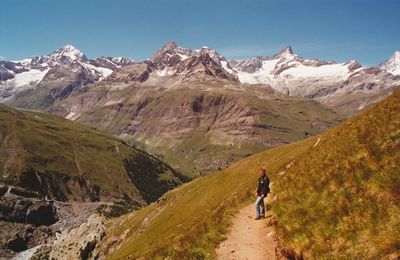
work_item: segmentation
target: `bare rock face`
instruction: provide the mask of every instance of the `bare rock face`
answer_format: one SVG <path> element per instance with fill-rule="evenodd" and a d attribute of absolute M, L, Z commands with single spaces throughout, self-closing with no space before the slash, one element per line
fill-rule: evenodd
<path fill-rule="evenodd" d="M 100 67 L 107 68 L 113 70 L 119 69 L 119 68 L 130 65 L 134 64 L 134 61 L 131 59 L 123 57 L 106 57 L 102 56 L 102 57 L 97 58 L 94 60 L 90 60 L 90 64 L 95 66 L 96 67 Z"/>
<path fill-rule="evenodd" d="M 122 68 L 107 79 L 94 85 L 86 92 L 67 99 L 51 109 L 51 112 L 73 119 L 85 124 L 99 127 L 115 135 L 125 136 L 136 140 L 152 153 L 163 156 L 176 156 L 183 165 L 171 165 L 180 169 L 190 166 L 189 172 L 196 174 L 200 172 L 208 173 L 225 167 L 235 161 L 258 151 L 305 137 L 305 132 L 313 134 L 318 133 L 336 122 L 337 116 L 333 111 L 328 111 L 316 102 L 298 98 L 287 97 L 266 86 L 252 86 L 241 84 L 233 78 L 229 78 L 228 71 L 218 66 L 218 57 L 211 55 L 212 50 L 204 48 L 201 54 L 188 58 L 181 64 L 187 66 L 183 73 L 175 72 L 172 76 L 167 73 L 161 75 L 155 64 L 151 61 Z M 324 119 L 314 116 L 311 111 L 324 111 Z M 313 109 L 303 108 L 314 105 Z M 219 149 L 225 152 L 214 152 Z"/>
<path fill-rule="evenodd" d="M 96 246 L 105 235 L 104 218 L 96 214 L 92 214 L 85 223 L 81 224 L 78 228 L 73 229 L 69 232 L 63 233 L 59 239 L 55 242 L 49 255 L 50 259 L 95 259 L 94 250 Z"/>
<path fill-rule="evenodd" d="M 152 73 L 153 72 L 164 77 L 170 77 L 179 78 L 179 76 L 186 78 L 196 74 L 207 75 L 209 76 L 238 82 L 236 75 L 230 72 L 229 66 L 227 64 L 225 68 L 222 63 L 227 63 L 226 59 L 214 50 L 205 46 L 198 50 L 193 50 L 180 47 L 174 42 L 170 42 L 165 45 L 156 51 L 151 60 Z"/>
<path fill-rule="evenodd" d="M 0 201 L 0 257 L 10 257 L 19 252 L 29 249 L 38 245 L 52 241 L 54 231 L 51 226 L 58 221 L 58 213 L 53 203 L 47 202 L 35 197 L 36 194 L 28 192 L 21 188 L 13 187 L 1 186 Z M 24 195 L 29 196 L 24 198 Z"/>
<path fill-rule="evenodd" d="M 49 203 L 47 204 L 35 205 L 29 208 L 26 214 L 26 218 L 27 222 L 35 226 L 39 226 L 43 225 L 48 226 L 54 223 L 58 220 L 56 208 L 51 204 Z"/>
<path fill-rule="evenodd" d="M 58 220 L 56 208 L 51 203 L 42 201 L 34 201 L 27 199 L 21 198 L 15 199 L 5 198 L 0 199 L 0 220 L 5 221 L 13 222 L 24 223 L 30 224 L 36 226 L 40 226 L 42 225 L 49 226 L 54 223 Z"/>
<path fill-rule="evenodd" d="M 45 226 L 36 227 L 32 225 L 23 223 L 16 223 L 5 221 L 0 221 L 0 257 L 9 257 L 13 256 L 17 253 L 34 247 L 43 244 L 52 242 L 54 234 L 52 228 Z"/>

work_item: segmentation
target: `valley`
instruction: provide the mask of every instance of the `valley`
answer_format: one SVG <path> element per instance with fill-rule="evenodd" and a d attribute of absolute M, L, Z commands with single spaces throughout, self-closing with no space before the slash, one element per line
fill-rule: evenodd
<path fill-rule="evenodd" d="M 342 63 L 303 58 L 288 47 L 275 55 L 258 57 L 242 61 L 228 60 L 215 50 L 205 46 L 195 50 L 181 47 L 172 41 L 158 49 L 149 60 L 135 62 L 126 58 L 101 57 L 96 59 L 89 59 L 75 47 L 68 45 L 48 55 L 36 57 L 21 61 L 4 63 L 4 68 L 15 76 L 0 83 L 3 94 L 3 102 L 16 107 L 43 110 L 98 129 L 113 135 L 154 155 L 189 177 L 204 175 L 220 170 L 245 157 L 272 147 L 297 141 L 326 130 L 387 96 L 399 86 L 400 78 L 395 69 L 399 55 L 394 54 L 383 66 L 365 67 L 355 61 Z M 43 77 L 31 82 L 25 80 L 12 87 L 18 76 L 36 69 L 42 70 Z"/>
<path fill-rule="evenodd" d="M 21 252 L 34 258 L 109 259 L 211 259 L 229 255 L 236 258 L 248 248 L 235 253 L 229 235 L 241 233 L 246 222 L 260 165 L 267 165 L 273 191 L 267 204 L 271 211 L 268 243 L 280 256 L 313 259 L 326 257 L 359 258 L 386 258 L 398 255 L 399 214 L 398 199 L 399 139 L 399 55 L 397 51 L 387 62 L 374 66 L 365 66 L 353 60 L 341 63 L 301 57 L 289 46 L 273 56 L 262 56 L 241 60 L 229 60 L 215 50 L 205 46 L 199 49 L 182 48 L 172 41 L 159 48 L 151 58 L 141 61 L 120 57 L 100 57 L 92 60 L 72 45 L 67 45 L 49 54 L 16 61 L 0 61 L 0 124 L 0 168 L 2 172 L 0 184 L 0 257 L 12 257 Z M 239 230 L 232 227 L 231 218 L 239 219 Z M 254 229 L 255 237 L 266 232 Z M 225 252 L 215 252 L 217 246 L 225 248 Z"/>
<path fill-rule="evenodd" d="M 259 165 L 267 165 L 273 192 L 271 193 L 272 217 L 282 251 L 289 257 L 318 258 L 324 256 L 358 258 L 388 258 L 398 256 L 398 212 L 399 157 L 399 104 L 400 92 L 396 91 L 393 95 L 357 116 L 322 134 L 299 142 L 274 148 L 239 161 L 223 171 L 200 178 L 166 193 L 160 200 L 143 209 L 111 221 L 108 225 L 107 235 L 93 255 L 106 256 L 111 259 L 129 258 L 159 258 L 206 259 L 215 257 L 215 249 L 228 231 L 231 217 L 253 200 L 254 186 L 257 180 Z M 330 243 L 325 243 L 329 236 L 336 238 Z"/>
<path fill-rule="evenodd" d="M 104 215 L 115 216 L 142 207 L 148 203 L 154 201 L 166 191 L 190 180 L 163 162 L 141 150 L 130 146 L 116 138 L 56 116 L 37 112 L 16 110 L 0 104 L 0 166 L 2 170 L 0 190 L 0 222 L 5 233 L 0 236 L 2 240 L 1 255 L 9 256 L 16 252 L 53 240 L 57 229 L 63 221 L 68 229 L 83 223 L 86 217 L 100 210 Z M 14 233 L 5 232 L 10 228 L 16 228 Z"/>

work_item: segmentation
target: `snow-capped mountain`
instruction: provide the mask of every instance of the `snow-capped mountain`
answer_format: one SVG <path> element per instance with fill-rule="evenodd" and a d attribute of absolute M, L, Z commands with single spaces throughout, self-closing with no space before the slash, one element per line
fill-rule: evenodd
<path fill-rule="evenodd" d="M 386 71 L 395 75 L 400 75 L 400 51 L 395 51 L 395 52 L 391 57 L 391 58 L 378 67 Z"/>
<path fill-rule="evenodd" d="M 333 61 L 325 61 L 304 58 L 294 53 L 290 45 L 277 54 L 271 57 L 257 57 L 241 61 L 229 61 L 230 65 L 239 79 L 241 83 L 254 84 L 265 84 L 284 94 L 295 96 L 301 96 L 315 99 L 335 108 L 340 110 L 346 114 L 350 114 L 369 105 L 370 104 L 379 100 L 388 94 L 392 88 L 400 85 L 400 77 L 396 76 L 396 70 L 399 59 L 396 54 L 387 62 L 378 68 L 368 68 L 363 66 L 354 60 L 341 63 L 337 63 Z"/>
<path fill-rule="evenodd" d="M 148 64 L 152 68 L 151 72 L 155 75 L 164 77 L 167 76 L 181 76 L 188 77 L 196 75 L 203 75 L 236 81 L 238 80 L 235 74 L 227 65 L 228 63 L 224 57 L 214 50 L 204 46 L 200 49 L 194 50 L 180 47 L 173 41 L 168 43 L 156 51 L 152 58 L 150 60 Z"/>
<path fill-rule="evenodd" d="M 31 107 L 33 101 L 27 102 L 25 93 L 30 95 L 34 92 L 47 93 L 46 100 L 52 99 L 55 100 L 66 97 L 76 90 L 80 88 L 99 81 L 110 75 L 114 70 L 127 65 L 133 64 L 132 60 L 121 57 L 101 57 L 94 60 L 89 59 L 79 50 L 71 45 L 67 45 L 45 56 L 37 56 L 18 61 L 0 61 L 0 100 L 4 101 L 12 99 L 18 99 L 14 103 L 24 107 Z"/>
<path fill-rule="evenodd" d="M 315 59 L 306 59 L 294 53 L 290 45 L 277 54 L 271 57 L 256 57 L 248 60 L 240 61 L 231 61 L 230 63 L 242 83 L 255 84 L 266 84 L 283 93 L 290 95 L 311 96 L 320 89 L 320 84 L 315 85 L 305 84 L 306 82 L 313 83 L 317 81 L 323 84 L 333 84 L 341 82 L 345 80 L 352 74 L 363 69 L 361 65 L 355 61 L 351 61 L 338 64 L 332 61 L 322 61 Z"/>
<path fill-rule="evenodd" d="M 135 63 L 130 59 L 119 57 L 100 57 L 96 59 L 89 59 L 80 51 L 71 45 L 67 45 L 48 55 L 26 59 L 21 61 L 0 61 L 0 100 L 7 100 L 11 105 L 30 108 L 36 108 L 43 105 L 50 106 L 54 101 L 62 99 L 77 91 L 83 90 L 94 83 L 104 80 L 106 85 L 122 88 L 137 84 L 167 88 L 178 88 L 184 82 L 195 80 L 205 82 L 219 80 L 240 83 L 244 86 L 255 84 L 267 85 L 275 90 L 287 95 L 308 97 L 322 102 L 332 107 L 351 113 L 368 105 L 382 98 L 389 93 L 391 88 L 400 85 L 400 52 L 396 52 L 388 61 L 378 66 L 369 68 L 364 66 L 353 60 L 341 63 L 305 58 L 295 53 L 290 46 L 272 56 L 262 56 L 240 61 L 233 60 L 229 61 L 215 50 L 205 46 L 199 49 L 192 49 L 180 47 L 172 41 L 158 49 L 150 59 Z M 121 70 L 120 74 L 108 77 L 115 70 Z"/>
<path fill-rule="evenodd" d="M 399 77 L 379 68 L 368 68 L 353 60 L 341 63 L 305 58 L 293 52 L 290 46 L 272 56 L 262 56 L 240 61 L 228 60 L 216 51 L 206 46 L 196 50 L 179 47 L 175 42 L 170 42 L 157 50 L 151 59 L 135 66 L 134 72 L 129 79 L 144 84 L 162 86 L 168 88 L 180 86 L 183 80 L 200 79 L 204 81 L 214 79 L 225 80 L 247 84 L 258 84 L 267 85 L 284 94 L 294 96 L 301 96 L 315 99 L 335 108 L 339 107 L 345 114 L 350 114 L 382 98 L 389 93 L 391 88 L 400 85 Z M 126 79 L 120 78 L 119 81 L 127 82 Z"/>

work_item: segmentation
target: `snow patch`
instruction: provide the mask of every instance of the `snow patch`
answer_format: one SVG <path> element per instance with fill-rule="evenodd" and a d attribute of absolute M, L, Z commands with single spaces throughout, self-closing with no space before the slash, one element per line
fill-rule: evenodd
<path fill-rule="evenodd" d="M 66 116 L 65 117 L 65 118 L 73 121 L 77 119 L 80 115 L 78 112 L 78 107 L 77 105 L 73 105 L 71 108 L 70 113 Z"/>
<path fill-rule="evenodd" d="M 176 71 L 171 69 L 165 68 L 162 70 L 157 70 L 156 73 L 160 76 L 162 77 L 167 76 L 173 75 L 175 72 Z"/>
<path fill-rule="evenodd" d="M 314 77 L 341 77 L 343 78 L 349 75 L 349 71 L 348 66 L 343 63 L 339 63 L 341 64 L 331 64 L 319 66 L 313 67 L 315 66 L 306 66 L 302 64 L 298 64 L 296 67 L 292 67 L 282 72 L 281 75 L 286 76 L 303 78 Z"/>
<path fill-rule="evenodd" d="M 70 58 L 71 60 L 75 60 L 79 58 L 83 57 L 83 53 L 74 47 L 75 46 L 69 45 L 67 45 L 63 47 L 60 53 L 61 56 L 65 56 Z"/>
<path fill-rule="evenodd" d="M 81 65 L 87 68 L 93 72 L 94 73 L 96 73 L 97 72 L 101 74 L 102 78 L 106 78 L 108 76 L 112 74 L 113 70 L 107 68 L 101 67 L 97 67 L 91 64 L 90 64 L 79 62 Z"/>
<path fill-rule="evenodd" d="M 365 108 L 366 104 L 365 102 L 363 103 L 361 103 L 358 108 L 358 110 L 361 110 Z"/>
<path fill-rule="evenodd" d="M 180 57 L 181 61 L 183 61 L 189 58 L 189 56 L 182 54 L 178 54 Z"/>
<path fill-rule="evenodd" d="M 24 66 L 27 66 L 28 65 L 32 62 L 32 58 L 27 58 L 22 60 L 16 61 L 12 61 L 16 63 L 20 63 Z"/>
<path fill-rule="evenodd" d="M 77 119 L 80 115 L 78 113 L 74 112 L 70 112 L 65 118 L 73 121 L 73 120 Z"/>
<path fill-rule="evenodd" d="M 228 61 L 220 61 L 222 67 L 228 72 L 232 74 L 235 74 L 235 72 L 231 69 L 228 67 L 227 62 Z"/>
<path fill-rule="evenodd" d="M 5 85 L 17 88 L 20 88 L 40 82 L 50 69 L 43 70 L 43 71 L 36 69 L 32 69 L 28 71 L 27 71 L 17 74 L 15 74 L 15 77 L 6 81 L 5 80 Z"/>
<path fill-rule="evenodd" d="M 117 100 L 110 100 L 105 103 L 104 106 L 108 106 L 116 104 L 122 103 L 123 100 L 121 99 Z"/>

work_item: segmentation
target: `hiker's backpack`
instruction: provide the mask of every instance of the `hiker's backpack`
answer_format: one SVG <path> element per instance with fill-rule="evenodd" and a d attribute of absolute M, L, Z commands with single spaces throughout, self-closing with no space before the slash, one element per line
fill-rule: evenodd
<path fill-rule="evenodd" d="M 267 188 L 267 193 L 270 193 L 270 189 L 269 184 L 270 186 L 270 180 L 268 176 L 266 176 Z"/>

